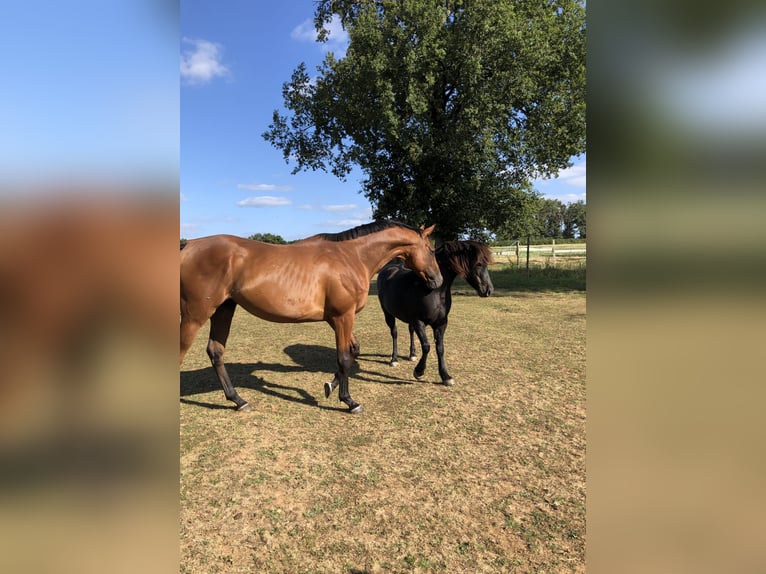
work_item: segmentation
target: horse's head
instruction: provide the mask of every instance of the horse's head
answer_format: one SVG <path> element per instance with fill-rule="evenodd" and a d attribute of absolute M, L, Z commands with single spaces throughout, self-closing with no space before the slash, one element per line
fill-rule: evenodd
<path fill-rule="evenodd" d="M 435 257 L 434 249 L 428 237 L 433 232 L 435 225 L 429 227 L 424 229 L 421 225 L 419 232 L 419 237 L 408 252 L 402 255 L 406 266 L 417 273 L 424 281 L 430 289 L 435 289 L 441 286 L 443 282 L 443 278 L 437 261 Z"/>
<path fill-rule="evenodd" d="M 489 297 L 492 293 L 494 289 L 489 272 L 488 268 L 486 263 L 476 263 L 466 276 L 466 280 L 476 291 L 481 297 Z"/>
<path fill-rule="evenodd" d="M 457 273 L 469 283 L 481 297 L 489 297 L 494 289 L 488 268 L 493 262 L 492 252 L 487 245 L 476 241 L 461 241 L 457 242 L 447 242 L 440 249 L 439 257 Z"/>

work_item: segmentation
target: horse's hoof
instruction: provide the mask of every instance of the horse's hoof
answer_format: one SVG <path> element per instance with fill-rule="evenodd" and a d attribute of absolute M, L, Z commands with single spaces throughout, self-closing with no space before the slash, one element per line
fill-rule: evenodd
<path fill-rule="evenodd" d="M 397 367 L 399 363 L 397 362 L 399 361 L 392 361 L 388 364 L 392 367 Z"/>
<path fill-rule="evenodd" d="M 417 360 L 417 355 L 411 355 L 408 359 L 409 361 L 414 362 Z"/>
<path fill-rule="evenodd" d="M 348 411 L 352 414 L 361 414 L 365 412 L 364 407 L 360 404 L 352 408 Z"/>
<path fill-rule="evenodd" d="M 324 390 L 325 398 L 329 398 L 334 389 L 332 382 L 326 382 L 324 385 Z"/>
<path fill-rule="evenodd" d="M 421 374 L 415 373 L 413 373 L 414 377 L 416 380 L 420 380 L 423 378 L 424 374 L 425 373 L 419 373 Z"/>
<path fill-rule="evenodd" d="M 455 380 L 452 378 L 450 378 L 442 382 L 444 385 L 450 387 L 455 385 Z"/>
<path fill-rule="evenodd" d="M 240 412 L 249 412 L 253 410 L 250 404 L 246 402 L 242 405 L 238 407 L 237 408 L 236 410 Z"/>

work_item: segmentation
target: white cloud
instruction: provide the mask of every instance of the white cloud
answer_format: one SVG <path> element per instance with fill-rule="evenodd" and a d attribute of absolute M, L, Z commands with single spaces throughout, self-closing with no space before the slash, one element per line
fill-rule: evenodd
<path fill-rule="evenodd" d="M 237 188 L 240 189 L 252 191 L 276 191 L 287 192 L 292 190 L 292 187 L 288 186 L 281 186 L 273 184 L 237 184 Z"/>
<path fill-rule="evenodd" d="M 549 178 L 539 178 L 534 181 L 535 186 L 542 192 L 544 197 L 550 199 L 555 199 L 565 203 L 569 203 L 586 200 L 586 161 L 584 156 L 574 159 L 579 162 L 567 168 L 563 169 L 553 176 Z M 573 187 L 578 189 L 572 190 Z"/>
<path fill-rule="evenodd" d="M 313 20 L 311 19 L 307 19 L 293 29 L 291 33 L 291 38 L 302 41 L 315 41 L 317 36 Z"/>
<path fill-rule="evenodd" d="M 188 197 L 186 196 L 181 192 L 180 193 L 180 200 L 181 202 L 185 202 L 188 201 Z"/>
<path fill-rule="evenodd" d="M 323 211 L 337 213 L 352 211 L 359 208 L 356 204 L 338 204 L 320 205 L 302 204 L 295 207 L 298 209 L 316 211 Z M 363 217 L 367 212 L 362 212 Z"/>
<path fill-rule="evenodd" d="M 329 23 L 325 23 L 324 27 L 329 33 L 327 41 L 321 44 L 322 51 L 331 51 L 340 56 L 344 55 L 349 41 L 348 33 L 343 29 L 339 16 L 335 15 Z M 317 35 L 313 19 L 307 19 L 293 29 L 291 33 L 291 38 L 300 41 L 316 41 Z"/>
<path fill-rule="evenodd" d="M 196 234 L 200 227 L 198 224 L 192 223 L 180 223 L 180 233 L 182 237 L 187 235 L 191 235 Z"/>
<path fill-rule="evenodd" d="M 237 202 L 237 205 L 241 207 L 272 207 L 288 205 L 292 203 L 289 199 L 271 196 L 260 196 L 256 197 L 250 197 Z"/>
<path fill-rule="evenodd" d="M 566 203 L 571 203 L 579 201 L 586 201 L 586 193 L 582 193 L 578 194 L 567 194 L 558 198 Z"/>
<path fill-rule="evenodd" d="M 364 219 L 368 222 L 372 221 L 373 217 L 372 208 L 368 206 L 361 209 L 361 210 L 354 214 L 354 217 Z"/>
<path fill-rule="evenodd" d="M 225 223 L 225 224 L 238 222 L 238 218 L 230 216 L 221 216 L 219 217 L 195 217 L 194 220 L 195 221 L 202 224 L 210 224 Z"/>
<path fill-rule="evenodd" d="M 329 35 L 327 44 L 331 47 L 328 48 L 337 50 L 343 48 L 344 52 L 349 40 L 348 33 L 344 30 L 339 17 L 335 14 L 331 21 L 324 26 L 329 31 Z"/>
<path fill-rule="evenodd" d="M 563 183 L 580 188 L 586 188 L 586 163 L 584 160 L 583 162 L 562 170 L 557 173 L 554 177 L 541 180 L 538 181 L 542 182 L 548 182 L 554 179 L 558 180 Z"/>
<path fill-rule="evenodd" d="M 325 205 L 320 207 L 321 210 L 331 212 L 341 212 L 352 211 L 358 207 L 354 204 L 339 204 L 337 205 Z"/>
<path fill-rule="evenodd" d="M 346 219 L 338 220 L 329 220 L 323 221 L 320 225 L 324 227 L 338 227 L 346 229 L 354 227 L 368 223 L 370 223 L 370 219 L 351 218 Z"/>
<path fill-rule="evenodd" d="M 229 68 L 222 63 L 222 45 L 202 39 L 183 38 L 183 42 L 191 45 L 191 48 L 183 51 L 180 57 L 180 74 L 183 81 L 188 84 L 195 85 L 206 84 L 216 77 L 225 77 L 229 75 Z"/>

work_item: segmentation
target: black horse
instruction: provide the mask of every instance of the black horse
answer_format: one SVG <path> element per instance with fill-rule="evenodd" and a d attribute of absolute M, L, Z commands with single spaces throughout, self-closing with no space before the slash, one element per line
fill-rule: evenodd
<path fill-rule="evenodd" d="M 436 250 L 436 257 L 444 280 L 442 286 L 432 290 L 415 274 L 398 261 L 390 263 L 379 272 L 377 280 L 378 297 L 393 339 L 393 348 L 390 366 L 397 366 L 397 337 L 396 318 L 409 324 L 410 350 L 409 360 L 414 361 L 416 357 L 413 332 L 417 334 L 422 348 L 422 356 L 414 370 L 414 375 L 418 380 L 423 376 L 430 347 L 424 326 L 430 325 L 433 330 L 438 360 L 439 374 L 444 385 L 454 385 L 454 380 L 448 373 L 444 357 L 444 335 L 452 302 L 451 286 L 458 275 L 462 277 L 483 297 L 491 296 L 493 287 L 488 268 L 492 262 L 492 253 L 486 245 L 475 241 L 452 241 L 444 244 Z"/>

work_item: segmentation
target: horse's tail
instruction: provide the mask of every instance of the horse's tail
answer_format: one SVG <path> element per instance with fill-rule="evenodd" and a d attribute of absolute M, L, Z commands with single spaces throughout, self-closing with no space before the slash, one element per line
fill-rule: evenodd
<path fill-rule="evenodd" d="M 180 242 L 180 250 L 183 250 L 186 245 L 188 241 L 184 239 L 181 239 Z"/>

